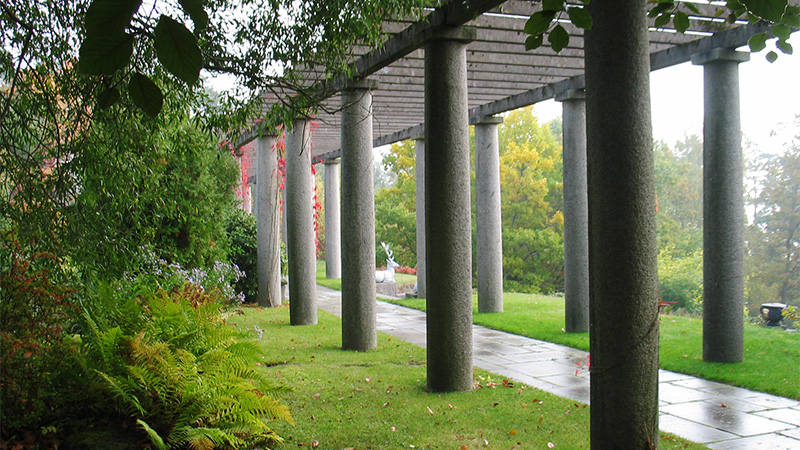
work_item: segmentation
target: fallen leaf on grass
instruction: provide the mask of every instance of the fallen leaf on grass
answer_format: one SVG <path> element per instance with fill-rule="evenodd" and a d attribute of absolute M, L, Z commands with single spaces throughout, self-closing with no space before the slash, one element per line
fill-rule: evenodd
<path fill-rule="evenodd" d="M 551 449 L 555 447 L 555 444 L 551 442 L 548 442 L 547 446 Z"/>
<path fill-rule="evenodd" d="M 512 429 L 509 433 L 511 435 L 516 435 L 517 433 L 517 431 Z"/>
<path fill-rule="evenodd" d="M 428 406 L 426 406 L 427 410 L 428 411 L 430 415 L 434 415 L 434 413 L 430 407 Z"/>
<path fill-rule="evenodd" d="M 312 448 L 315 448 L 319 446 L 319 441 L 315 440 L 313 440 L 312 443 Z"/>

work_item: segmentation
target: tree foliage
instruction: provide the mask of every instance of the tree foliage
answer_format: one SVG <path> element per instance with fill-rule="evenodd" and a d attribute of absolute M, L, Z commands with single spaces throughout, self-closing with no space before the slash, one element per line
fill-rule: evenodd
<path fill-rule="evenodd" d="M 379 242 L 385 242 L 389 244 L 393 252 L 395 261 L 405 267 L 413 267 L 417 266 L 416 247 L 416 147 L 413 141 L 408 140 L 392 145 L 389 153 L 383 158 L 382 165 L 388 173 L 394 174 L 396 180 L 393 186 L 377 190 L 375 201 L 376 209 L 376 266 L 382 266 L 386 264 L 386 254 Z"/>
<path fill-rule="evenodd" d="M 743 19 L 753 23 L 763 21 L 771 25 L 771 36 L 766 33 L 755 34 L 748 42 L 752 51 L 757 52 L 764 50 L 768 39 L 772 37 L 776 38 L 776 47 L 782 52 L 789 55 L 793 53 L 793 46 L 787 41 L 793 29 L 800 27 L 800 7 L 789 4 L 788 0 L 729 0 L 723 5 L 717 5 L 716 17 L 725 17 L 725 23 L 729 25 Z M 547 37 L 548 45 L 556 54 L 569 46 L 570 36 L 563 24 L 567 21 L 579 29 L 590 30 L 593 24 L 592 16 L 584 9 L 584 5 L 589 4 L 589 0 L 580 0 L 583 5 L 569 4 L 564 0 L 542 0 L 542 9 L 532 14 L 525 26 L 524 31 L 528 36 L 525 42 L 526 50 L 534 50 L 544 45 Z M 674 29 L 684 34 L 690 28 L 692 15 L 701 15 L 699 8 L 691 2 L 670 0 L 651 0 L 648 15 L 655 27 L 664 27 L 672 23 Z M 767 61 L 774 62 L 778 56 L 775 51 L 769 51 L 766 55 Z"/>
<path fill-rule="evenodd" d="M 564 262 L 563 245 L 563 206 L 562 147 L 548 125 L 539 125 L 531 106 L 510 112 L 499 128 L 504 276 L 506 290 L 551 293 L 563 290 L 563 266 Z"/>
<path fill-rule="evenodd" d="M 798 135 L 782 155 L 765 155 L 752 164 L 761 176 L 759 193 L 751 200 L 755 210 L 754 218 L 747 231 L 748 266 L 747 290 L 751 305 L 756 306 L 766 302 L 775 301 L 800 307 L 800 135 Z M 795 122 L 796 128 L 800 131 L 800 116 Z"/>

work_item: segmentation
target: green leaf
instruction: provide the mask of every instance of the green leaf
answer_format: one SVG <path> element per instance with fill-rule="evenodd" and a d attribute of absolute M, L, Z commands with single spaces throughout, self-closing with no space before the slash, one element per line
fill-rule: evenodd
<path fill-rule="evenodd" d="M 674 8 L 674 2 L 660 2 L 648 13 L 648 17 L 653 18 L 665 12 Z"/>
<path fill-rule="evenodd" d="M 781 50 L 784 54 L 788 54 L 789 55 L 793 54 L 793 49 L 792 45 L 785 40 L 783 39 L 779 39 L 776 43 L 776 47 Z"/>
<path fill-rule="evenodd" d="M 785 25 L 781 24 L 776 24 L 771 27 L 772 34 L 776 37 L 785 40 L 790 38 L 791 32 L 791 28 Z"/>
<path fill-rule="evenodd" d="M 204 9 L 202 0 L 178 0 L 185 13 L 189 15 L 194 23 L 194 28 L 195 32 L 201 31 L 207 27 L 209 22 L 208 15 Z"/>
<path fill-rule="evenodd" d="M 660 15 L 655 19 L 654 23 L 655 27 L 659 27 L 657 28 L 663 27 L 669 23 L 671 19 L 671 13 L 667 12 Z"/>
<path fill-rule="evenodd" d="M 783 17 L 783 22 L 784 24 L 789 26 L 790 27 L 800 28 L 800 18 L 797 14 L 791 15 L 793 14 L 785 14 Z"/>
<path fill-rule="evenodd" d="M 548 29 L 556 14 L 555 12 L 540 11 L 533 14 L 527 21 L 524 30 L 526 34 L 535 35 L 543 33 Z"/>
<path fill-rule="evenodd" d="M 765 33 L 760 33 L 755 35 L 754 35 L 748 40 L 748 44 L 750 48 L 753 52 L 758 52 L 766 48 L 766 41 L 767 37 Z"/>
<path fill-rule="evenodd" d="M 787 0 L 741 0 L 741 3 L 752 13 L 767 21 L 779 22 L 787 5 Z"/>
<path fill-rule="evenodd" d="M 563 26 L 559 24 L 551 31 L 548 37 L 548 41 L 549 41 L 553 50 L 558 53 L 569 44 L 569 40 L 570 38 L 568 33 Z"/>
<path fill-rule="evenodd" d="M 778 56 L 777 52 L 771 51 L 767 53 L 766 58 L 768 62 L 773 63 L 777 60 Z"/>
<path fill-rule="evenodd" d="M 527 51 L 536 49 L 543 45 L 544 35 L 542 34 L 533 35 L 528 37 L 525 42 L 525 48 Z"/>
<path fill-rule="evenodd" d="M 133 50 L 133 36 L 126 34 L 121 35 L 95 36 L 87 36 L 82 43 L 79 53 L 79 71 L 86 74 L 95 75 L 110 75 L 123 68 L 128 64 L 131 58 Z"/>
<path fill-rule="evenodd" d="M 120 99 L 121 95 L 118 89 L 112 87 L 107 89 L 100 93 L 97 97 L 97 105 L 99 109 L 104 110 L 117 103 Z"/>
<path fill-rule="evenodd" d="M 681 33 L 685 33 L 687 29 L 688 29 L 690 25 L 690 21 L 688 15 L 681 11 L 679 11 L 674 14 L 673 23 L 676 30 Z"/>
<path fill-rule="evenodd" d="M 122 34 L 129 25 L 133 15 L 140 7 L 142 0 L 93 0 L 86 13 L 85 20 L 86 37 L 99 34 L 103 36 Z"/>
<path fill-rule="evenodd" d="M 132 102 L 148 115 L 154 118 L 160 113 L 163 105 L 163 95 L 159 87 L 151 80 L 146 76 L 140 73 L 134 73 L 131 77 L 128 85 L 128 89 Z"/>
<path fill-rule="evenodd" d="M 701 14 L 698 8 L 693 4 L 688 2 L 685 2 L 681 4 L 684 6 L 692 12 L 697 15 L 699 15 Z"/>
<path fill-rule="evenodd" d="M 168 71 L 191 86 L 199 79 L 199 73 L 202 68 L 203 62 L 202 54 L 198 45 L 196 37 L 182 24 L 167 16 L 161 15 L 155 30 L 155 48 L 158 59 Z"/>
<path fill-rule="evenodd" d="M 544 11 L 561 11 L 565 9 L 565 0 L 543 0 L 542 7 Z"/>
<path fill-rule="evenodd" d="M 591 29 L 593 24 L 593 20 L 590 14 L 583 8 L 576 7 L 572 7 L 568 9 L 568 14 L 571 21 L 575 26 L 587 30 Z"/>

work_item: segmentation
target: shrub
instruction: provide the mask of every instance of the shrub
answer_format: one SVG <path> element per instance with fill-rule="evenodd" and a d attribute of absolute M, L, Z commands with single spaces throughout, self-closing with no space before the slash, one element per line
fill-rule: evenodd
<path fill-rule="evenodd" d="M 12 237 L 0 252 L 0 297 L 0 372 L 2 376 L 2 406 L 3 440 L 22 433 L 37 432 L 40 425 L 47 422 L 61 400 L 54 390 L 54 380 L 52 374 L 62 359 L 63 352 L 61 343 L 65 326 L 79 314 L 72 300 L 73 289 L 54 282 L 59 266 L 54 256 L 47 253 L 26 253 Z"/>
<path fill-rule="evenodd" d="M 691 314 L 698 314 L 702 312 L 703 279 L 703 264 L 702 249 L 685 255 L 674 255 L 668 248 L 659 252 L 658 263 L 659 287 L 662 302 L 670 305 L 673 310 L 683 310 Z"/>
<path fill-rule="evenodd" d="M 243 272 L 243 276 L 234 285 L 235 289 L 243 293 L 246 301 L 254 303 L 257 299 L 258 284 L 257 267 L 257 222 L 254 216 L 237 208 L 228 219 L 226 229 L 230 243 L 229 260 Z"/>

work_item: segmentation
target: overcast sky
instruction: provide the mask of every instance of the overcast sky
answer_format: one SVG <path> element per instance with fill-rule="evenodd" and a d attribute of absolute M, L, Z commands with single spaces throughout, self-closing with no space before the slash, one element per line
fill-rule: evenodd
<path fill-rule="evenodd" d="M 751 61 L 740 64 L 740 84 L 741 118 L 743 133 L 746 139 L 756 144 L 762 153 L 773 153 L 781 151 L 783 144 L 800 131 L 792 128 L 794 117 L 800 113 L 800 55 L 780 55 L 777 61 L 771 65 L 765 58 L 766 52 L 751 54 Z M 651 76 L 651 99 L 654 140 L 663 140 L 671 146 L 685 135 L 697 134 L 702 136 L 703 111 L 703 68 L 686 63 L 681 65 L 653 72 Z M 551 100 L 536 106 L 536 111 L 542 124 L 561 114 L 561 106 Z M 778 132 L 771 137 L 773 131 Z"/>

